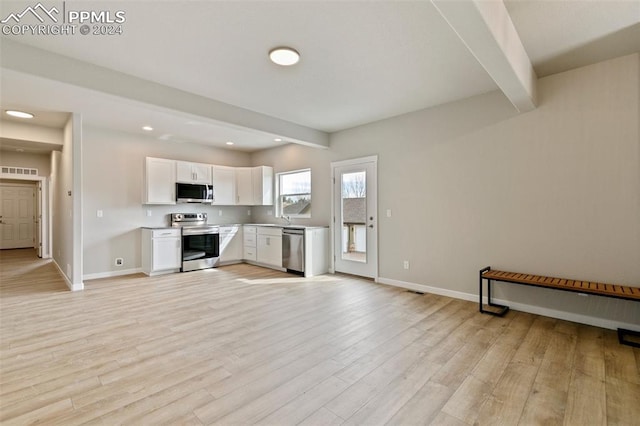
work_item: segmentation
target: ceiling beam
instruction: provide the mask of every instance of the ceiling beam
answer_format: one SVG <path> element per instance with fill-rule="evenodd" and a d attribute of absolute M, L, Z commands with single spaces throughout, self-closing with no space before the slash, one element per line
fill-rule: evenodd
<path fill-rule="evenodd" d="M 503 2 L 498 1 L 466 0 L 462 1 L 440 0 L 431 0 L 432 3 L 470 51 L 485 69 L 498 86 L 519 112 L 526 112 L 536 108 L 536 86 L 537 78 L 535 72 Z"/>
<path fill-rule="evenodd" d="M 2 68 L 61 82 L 130 100 L 206 118 L 235 127 L 256 130 L 279 136 L 287 141 L 319 148 L 329 148 L 329 137 L 327 133 L 264 114 L 184 91 L 68 57 L 9 40 L 3 39 L 0 64 Z"/>

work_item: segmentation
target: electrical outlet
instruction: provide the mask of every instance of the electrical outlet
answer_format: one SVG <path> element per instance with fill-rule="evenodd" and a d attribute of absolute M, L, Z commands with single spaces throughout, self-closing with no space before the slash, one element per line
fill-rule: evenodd
<path fill-rule="evenodd" d="M 404 269 L 408 270 L 409 268 L 409 262 L 408 260 L 404 260 L 403 263 L 403 265 Z"/>
<path fill-rule="evenodd" d="M 115 266 L 123 266 L 124 262 L 123 258 L 116 258 L 115 261 Z"/>
<path fill-rule="evenodd" d="M 98 218 L 102 218 L 103 216 L 103 210 L 97 210 L 97 216 Z"/>
<path fill-rule="evenodd" d="M 249 210 L 251 209 L 247 210 L 247 216 L 250 216 L 251 214 L 251 210 Z"/>
<path fill-rule="evenodd" d="M 146 212 L 146 216 L 148 217 L 152 217 L 152 210 L 147 210 Z"/>
<path fill-rule="evenodd" d="M 222 217 L 223 214 L 222 209 L 219 209 L 218 212 L 219 217 Z"/>
<path fill-rule="evenodd" d="M 392 217 L 392 211 L 391 209 L 387 209 L 386 211 L 386 215 L 388 218 Z"/>

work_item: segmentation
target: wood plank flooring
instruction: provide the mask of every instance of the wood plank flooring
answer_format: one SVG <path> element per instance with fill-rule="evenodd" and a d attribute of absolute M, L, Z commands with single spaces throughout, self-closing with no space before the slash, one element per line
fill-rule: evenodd
<path fill-rule="evenodd" d="M 421 295 L 347 276 L 330 275 L 307 279 L 248 265 L 236 265 L 210 270 L 150 278 L 137 275 L 85 282 L 86 291 L 70 293 L 51 262 L 37 259 L 32 250 L 0 251 L 0 423 L 4 425 L 46 424 L 61 425 L 89 424 L 356 425 L 519 425 L 638 425 L 640 421 L 640 350 L 618 344 L 613 331 L 512 311 L 502 318 L 479 314 L 474 303 L 429 294 Z"/>

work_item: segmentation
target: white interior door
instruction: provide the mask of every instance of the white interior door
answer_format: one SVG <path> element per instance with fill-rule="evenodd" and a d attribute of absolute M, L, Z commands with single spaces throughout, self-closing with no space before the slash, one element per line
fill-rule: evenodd
<path fill-rule="evenodd" d="M 377 278 L 378 267 L 377 194 L 377 157 L 368 157 L 361 159 L 332 163 L 333 175 L 333 225 L 334 271 L 373 278 Z"/>
<path fill-rule="evenodd" d="M 8 249 L 34 247 L 34 203 L 35 193 L 33 185 L 22 185 L 2 184 L 0 187 L 0 249 Z"/>

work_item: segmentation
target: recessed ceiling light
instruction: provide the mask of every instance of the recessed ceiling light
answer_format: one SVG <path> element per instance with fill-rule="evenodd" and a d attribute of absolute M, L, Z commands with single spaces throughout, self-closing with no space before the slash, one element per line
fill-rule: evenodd
<path fill-rule="evenodd" d="M 4 112 L 8 115 L 15 117 L 29 119 L 34 117 L 34 115 L 30 113 L 16 110 L 7 110 Z"/>
<path fill-rule="evenodd" d="M 295 49 L 288 47 L 278 47 L 273 49 L 269 52 L 269 56 L 272 62 L 279 65 L 284 66 L 290 66 L 296 64 L 300 60 L 300 55 Z"/>
<path fill-rule="evenodd" d="M 234 142 L 230 141 L 228 141 L 227 140 L 226 145 L 234 145 Z"/>
<path fill-rule="evenodd" d="M 146 131 L 152 131 L 153 129 L 153 127 L 149 126 L 143 126 L 142 129 Z"/>
<path fill-rule="evenodd" d="M 283 140 L 280 138 L 276 138 L 275 137 L 274 142 L 280 142 Z"/>

